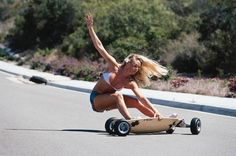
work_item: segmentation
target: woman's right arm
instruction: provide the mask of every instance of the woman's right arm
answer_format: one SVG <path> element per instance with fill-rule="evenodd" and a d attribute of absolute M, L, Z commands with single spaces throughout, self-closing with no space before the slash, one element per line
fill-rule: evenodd
<path fill-rule="evenodd" d="M 113 66 L 115 67 L 119 67 L 119 65 L 115 59 L 115 58 L 110 55 L 105 49 L 103 46 L 103 45 L 98 37 L 95 32 L 93 26 L 93 16 L 91 14 L 87 14 L 86 17 L 87 27 L 89 31 L 90 36 L 95 47 L 102 56 L 107 62 L 108 63 Z"/>

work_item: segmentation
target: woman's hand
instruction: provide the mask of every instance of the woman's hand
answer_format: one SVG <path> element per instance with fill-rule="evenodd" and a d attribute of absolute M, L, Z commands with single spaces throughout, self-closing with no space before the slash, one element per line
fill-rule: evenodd
<path fill-rule="evenodd" d="M 160 114 L 159 113 L 155 113 L 154 116 L 154 118 L 158 118 L 160 120 L 164 117 Z"/>
<path fill-rule="evenodd" d="M 88 28 L 93 27 L 93 17 L 91 13 L 88 13 L 86 16 L 86 20 L 87 26 Z"/>

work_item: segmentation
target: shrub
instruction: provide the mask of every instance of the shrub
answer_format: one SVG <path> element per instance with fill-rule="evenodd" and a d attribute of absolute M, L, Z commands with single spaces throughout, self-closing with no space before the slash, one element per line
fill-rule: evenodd
<path fill-rule="evenodd" d="M 98 80 L 99 74 L 97 70 L 93 68 L 89 67 L 81 67 L 77 73 L 76 74 L 76 78 L 81 80 L 90 81 L 94 81 Z"/>
<path fill-rule="evenodd" d="M 163 56 L 167 63 L 172 65 L 174 69 L 175 69 L 179 72 L 182 72 L 195 73 L 203 68 L 204 63 L 205 59 L 205 55 L 203 55 L 205 51 L 205 47 L 203 45 L 199 44 L 198 40 L 199 34 L 195 32 L 191 34 L 187 34 L 185 33 L 181 34 L 179 38 L 175 40 L 169 40 L 169 43 L 164 50 L 165 51 L 165 55 Z"/>
<path fill-rule="evenodd" d="M 236 77 L 229 79 L 229 84 L 228 85 L 229 89 L 231 92 L 235 92 L 236 94 Z"/>
<path fill-rule="evenodd" d="M 36 0 L 32 0 L 34 1 L 24 2 L 25 6 L 15 21 L 15 28 L 11 30 L 11 34 L 7 37 L 10 43 L 10 47 L 14 49 L 19 49 L 23 50 L 37 47 L 41 48 L 48 47 L 53 47 L 58 44 L 60 44 L 65 36 L 70 33 L 74 31 L 75 24 L 74 21 L 74 8 L 72 4 L 68 1 L 64 0 L 42 0 L 40 1 Z"/>
<path fill-rule="evenodd" d="M 170 84 L 173 86 L 171 87 L 178 88 L 181 86 L 184 86 L 186 82 L 187 83 L 189 80 L 186 78 L 176 78 L 172 80 L 171 79 Z"/>
<path fill-rule="evenodd" d="M 91 42 L 86 41 L 91 41 L 88 34 L 84 19 L 84 13 L 90 11 L 94 14 L 95 30 L 97 34 L 107 50 L 120 61 L 130 53 L 144 53 L 156 59 L 159 59 L 160 55 L 159 49 L 161 45 L 165 45 L 168 38 L 171 38 L 178 28 L 176 19 L 174 13 L 165 6 L 161 1 L 157 0 L 146 1 L 134 0 L 131 2 L 128 0 L 117 0 L 113 1 L 75 1 L 74 0 L 77 12 L 78 26 L 75 32 L 65 39 L 63 43 L 63 50 L 65 53 L 69 53 L 79 57 L 88 56 L 93 59 L 95 59 L 99 56 L 95 50 Z"/>
<path fill-rule="evenodd" d="M 236 21 L 235 6 L 233 1 L 229 0 L 215 2 L 216 4 L 212 6 L 200 15 L 201 21 L 199 27 L 199 31 L 201 35 L 201 40 L 203 44 L 207 47 L 208 51 L 208 56 L 206 59 L 206 70 L 213 72 L 217 74 L 217 69 L 222 69 L 226 73 L 230 72 L 234 73 L 236 72 L 235 68 L 236 64 L 236 43 L 235 45 L 236 33 L 235 29 Z"/>

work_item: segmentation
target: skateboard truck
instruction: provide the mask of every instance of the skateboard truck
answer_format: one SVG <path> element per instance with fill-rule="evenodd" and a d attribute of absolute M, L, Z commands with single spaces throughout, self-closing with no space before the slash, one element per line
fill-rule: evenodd
<path fill-rule="evenodd" d="M 190 125 L 188 123 L 187 125 L 184 119 L 183 119 L 180 121 L 179 122 L 176 126 L 177 127 L 190 127 Z"/>

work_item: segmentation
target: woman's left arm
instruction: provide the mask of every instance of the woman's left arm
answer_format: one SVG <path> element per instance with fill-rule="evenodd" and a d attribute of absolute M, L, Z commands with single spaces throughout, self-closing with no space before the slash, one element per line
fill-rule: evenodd
<path fill-rule="evenodd" d="M 155 112 L 155 113 L 154 117 L 158 117 L 162 116 L 159 112 L 152 104 L 147 98 L 140 90 L 140 89 L 137 84 L 136 82 L 131 82 L 131 88 L 134 93 L 142 104 L 143 104 L 154 112 Z"/>

